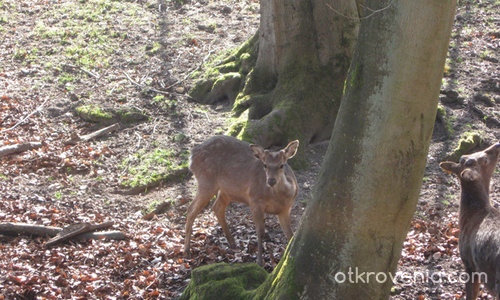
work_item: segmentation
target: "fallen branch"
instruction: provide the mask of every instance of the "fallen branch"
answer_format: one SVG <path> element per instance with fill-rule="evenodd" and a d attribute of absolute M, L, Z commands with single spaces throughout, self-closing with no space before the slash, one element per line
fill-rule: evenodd
<path fill-rule="evenodd" d="M 106 134 L 119 128 L 120 127 L 119 123 L 115 123 L 115 124 L 109 126 L 98 130 L 92 133 L 85 135 L 80 136 L 77 134 L 73 134 L 70 140 L 66 141 L 65 144 L 68 145 L 73 145 L 77 143 L 82 141 L 85 142 L 95 138 Z"/>
<path fill-rule="evenodd" d="M 21 234 L 25 235 L 44 236 L 48 236 L 52 237 L 56 236 L 64 230 L 64 229 L 57 227 L 38 225 L 23 223 L 0 223 L 0 234 L 9 235 L 17 235 Z M 126 234 L 120 231 L 92 232 L 84 231 L 76 235 L 71 236 L 67 239 L 72 238 L 80 240 L 98 239 L 109 238 L 107 239 L 120 240 L 126 238 Z M 87 224 L 92 227 L 92 230 L 97 230 L 109 227 L 113 224 L 110 222 L 94 225 Z"/>
<path fill-rule="evenodd" d="M 1 147 L 0 148 L 0 157 L 12 154 L 15 154 L 27 151 L 34 149 L 37 149 L 43 146 L 43 142 L 27 142 L 29 143 L 24 143 L 9 145 Z"/>
<path fill-rule="evenodd" d="M 40 236 L 54 236 L 63 229 L 57 227 L 38 225 L 23 223 L 0 223 L 0 234 L 13 235 L 24 234 Z"/>
<path fill-rule="evenodd" d="M 114 222 L 105 222 L 105 223 L 93 225 L 94 224 L 85 223 L 73 224 L 66 227 L 61 230 L 57 235 L 46 242 L 46 247 L 49 247 L 55 244 L 83 234 L 101 229 L 108 228 L 112 226 Z"/>

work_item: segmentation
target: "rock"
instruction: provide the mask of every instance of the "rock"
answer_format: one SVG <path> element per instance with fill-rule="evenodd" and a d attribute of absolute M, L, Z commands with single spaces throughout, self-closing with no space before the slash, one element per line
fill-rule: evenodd
<path fill-rule="evenodd" d="M 231 13 L 232 9 L 230 6 L 225 5 L 222 9 L 222 13 L 227 14 Z"/>
<path fill-rule="evenodd" d="M 185 92 L 185 87 L 181 86 L 179 86 L 175 88 L 175 92 L 179 94 L 184 94 Z"/>
<path fill-rule="evenodd" d="M 64 112 L 64 110 L 60 108 L 56 107 L 48 107 L 46 110 L 49 116 L 53 118 L 62 115 Z"/>
<path fill-rule="evenodd" d="M 464 97 L 459 97 L 459 96 L 458 92 L 450 90 L 446 91 L 442 91 L 441 93 L 443 95 L 439 98 L 441 103 L 446 104 L 463 104 Z"/>
<path fill-rule="evenodd" d="M 491 107 L 495 106 L 495 101 L 489 96 L 487 95 L 477 94 L 473 96 L 473 100 L 477 102 L 481 102 L 486 105 L 486 106 Z"/>

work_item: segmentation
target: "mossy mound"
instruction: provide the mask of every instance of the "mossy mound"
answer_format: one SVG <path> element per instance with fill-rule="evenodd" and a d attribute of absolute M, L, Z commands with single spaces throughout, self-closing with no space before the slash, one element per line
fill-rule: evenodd
<path fill-rule="evenodd" d="M 79 116 L 84 120 L 89 122 L 98 123 L 113 123 L 114 119 L 114 117 L 112 113 L 103 109 L 98 106 L 94 105 L 84 105 L 77 107 L 75 110 L 78 115 Z"/>
<path fill-rule="evenodd" d="M 219 101 L 228 100 L 233 103 L 245 81 L 246 76 L 252 69 L 256 59 L 258 37 L 257 34 L 240 47 L 233 51 L 227 58 L 212 66 L 209 63 L 206 67 L 207 69 L 196 82 L 192 89 L 188 93 L 192 98 L 201 103 L 209 104 L 213 104 Z"/>
<path fill-rule="evenodd" d="M 460 139 L 456 148 L 452 152 L 448 154 L 448 160 L 457 161 L 459 160 L 461 156 L 467 154 L 472 153 L 476 149 L 480 147 L 483 143 L 480 132 L 473 131 L 464 133 Z"/>
<path fill-rule="evenodd" d="M 149 117 L 135 108 L 125 107 L 121 108 L 118 110 L 109 109 L 105 109 L 93 104 L 88 105 L 81 105 L 75 109 L 76 114 L 86 121 L 94 123 L 105 124 L 111 124 L 117 122 L 121 122 L 127 124 L 133 123 L 149 119 L 147 118 Z"/>
<path fill-rule="evenodd" d="M 192 271 L 190 282 L 179 299 L 187 300 L 188 299 L 192 300 L 215 299 L 221 300 L 250 299 L 253 297 L 255 289 L 261 285 L 266 280 L 268 273 L 262 268 L 255 264 L 242 264 L 234 265 L 223 263 L 217 263 L 200 267 Z"/>

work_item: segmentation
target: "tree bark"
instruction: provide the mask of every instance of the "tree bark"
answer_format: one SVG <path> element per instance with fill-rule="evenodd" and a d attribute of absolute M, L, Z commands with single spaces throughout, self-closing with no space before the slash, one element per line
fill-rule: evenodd
<path fill-rule="evenodd" d="M 280 264 L 260 288 L 256 298 L 279 299 L 387 299 L 392 285 L 390 273 L 394 275 L 404 239 L 417 202 L 435 117 L 440 85 L 456 4 L 454 0 L 432 1 L 434 0 L 381 2 L 367 0 L 365 5 L 373 11 L 364 11 L 357 46 L 348 76 L 346 90 L 313 199 L 309 203 L 300 225 Z"/>
<path fill-rule="evenodd" d="M 216 74 L 216 78 L 204 78 L 189 92 L 193 97 L 212 103 L 223 98 L 234 100 L 233 111 L 238 118 L 230 129 L 230 134 L 267 147 L 284 145 L 290 140 L 299 139 L 304 147 L 311 142 L 325 140 L 330 137 L 343 90 L 345 79 L 352 56 L 357 35 L 358 25 L 356 1 L 352 0 L 261 0 L 261 21 L 257 35 L 230 57 L 208 73 Z M 252 67 L 238 67 L 233 64 L 243 64 L 244 61 L 251 61 Z M 242 60 L 242 53 L 253 58 Z M 236 75 L 237 69 L 242 74 Z"/>

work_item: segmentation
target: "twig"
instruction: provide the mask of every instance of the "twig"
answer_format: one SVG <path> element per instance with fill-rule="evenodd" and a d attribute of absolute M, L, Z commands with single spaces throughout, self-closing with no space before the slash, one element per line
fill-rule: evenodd
<path fill-rule="evenodd" d="M 200 64 L 189 73 L 182 79 L 177 81 L 170 85 L 165 88 L 166 90 L 185 81 L 188 78 L 195 72 L 199 70 L 205 63 L 208 58 L 209 58 L 213 51 L 211 50 L 210 49 L 207 55 L 206 55 Z"/>
<path fill-rule="evenodd" d="M 391 0 L 387 6 L 383 8 L 375 10 L 361 4 L 359 5 L 366 9 L 372 12 L 368 15 L 363 17 L 354 17 L 348 16 L 342 13 L 335 9 L 330 5 L 326 3 L 325 4 L 326 6 L 337 14 L 348 19 L 354 20 L 358 21 L 366 19 L 372 16 L 377 13 L 385 10 L 389 8 L 392 4 L 393 0 Z"/>
<path fill-rule="evenodd" d="M 98 130 L 89 134 L 81 136 L 74 134 L 69 141 L 65 142 L 66 145 L 71 145 L 75 144 L 80 141 L 84 141 L 85 142 L 115 130 L 120 127 L 119 123 L 115 123 L 115 124 L 109 126 Z"/>
<path fill-rule="evenodd" d="M 122 72 L 127 78 L 131 83 L 137 86 L 142 89 L 144 89 L 145 88 L 157 93 L 166 95 L 170 95 L 170 93 L 164 91 L 158 90 L 148 86 L 140 84 L 134 81 L 126 72 Z"/>
<path fill-rule="evenodd" d="M 163 89 L 167 90 L 183 82 L 188 78 L 195 72 L 199 70 L 204 64 L 208 58 L 209 58 L 213 51 L 211 49 L 209 52 L 204 58 L 200 64 L 200 65 L 195 68 L 190 72 L 183 78 L 178 80 L 172 84 Z M 142 89 L 144 89 L 145 88 L 157 93 L 166 95 L 170 95 L 170 93 L 165 91 L 158 90 L 148 86 L 138 83 L 131 78 L 126 72 L 122 72 L 127 78 L 131 83 L 137 86 Z"/>
<path fill-rule="evenodd" d="M 0 133 L 7 131 L 13 130 L 14 129 L 24 122 L 24 121 L 30 117 L 34 114 L 42 110 L 43 107 L 48 100 L 48 97 L 45 101 L 32 112 L 18 122 L 13 126 L 9 128 L 1 130 L 0 129 Z"/>
<path fill-rule="evenodd" d="M 95 74 L 87 70 L 82 67 L 70 64 L 65 63 L 61 65 L 64 67 L 67 67 L 75 69 L 78 69 L 82 71 L 88 75 L 95 78 L 97 81 L 101 76 L 97 74 Z"/>

